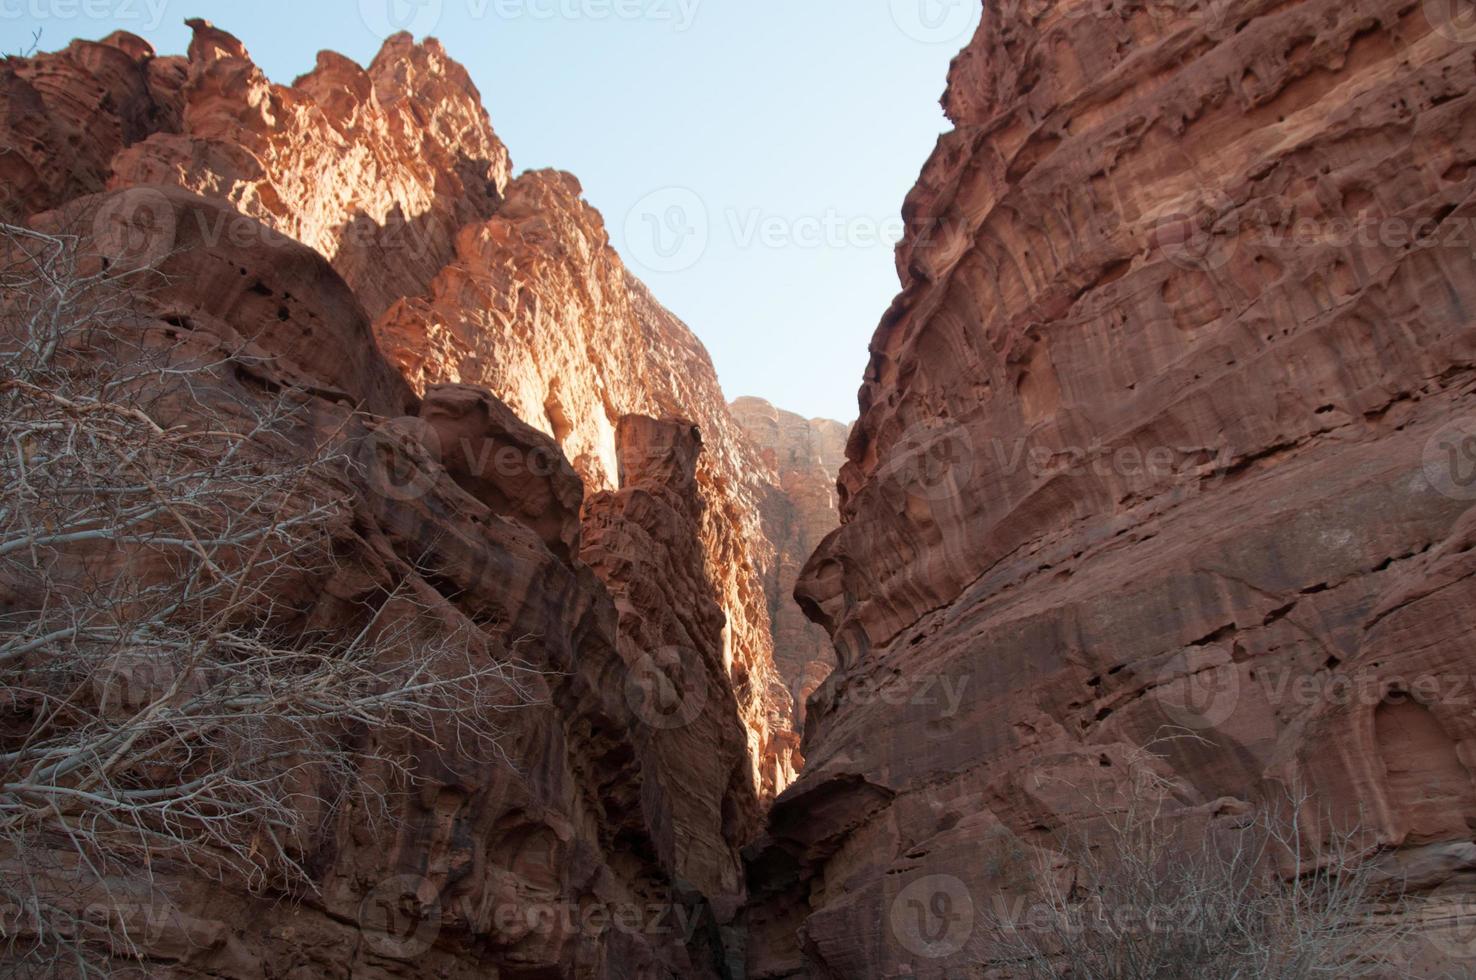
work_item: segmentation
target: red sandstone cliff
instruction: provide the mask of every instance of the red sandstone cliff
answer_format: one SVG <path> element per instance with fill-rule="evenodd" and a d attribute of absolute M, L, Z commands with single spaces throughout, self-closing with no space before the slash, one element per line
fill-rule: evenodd
<path fill-rule="evenodd" d="M 610 248 L 599 214 L 582 201 L 575 178 L 554 172 L 527 174 L 510 183 L 510 161 L 468 76 L 433 39 L 419 46 L 406 35 L 392 36 L 367 70 L 330 51 L 290 87 L 270 83 L 230 35 L 193 21 L 198 38 L 189 59 L 155 58 L 144 42 L 127 35 L 74 44 L 62 53 L 4 63 L 5 141 L 18 151 L 0 159 L 14 173 L 5 207 L 23 216 L 102 186 L 173 185 L 218 199 L 328 257 L 378 323 L 375 333 L 417 389 L 450 380 L 487 387 L 527 422 L 556 438 L 592 491 L 615 488 L 614 429 L 624 414 L 687 415 L 702 428 L 706 448 L 700 465 L 707 567 L 727 619 L 725 655 L 749 732 L 756 787 L 769 796 L 793 779 L 792 704 L 773 662 L 771 624 L 759 574 L 773 559 L 756 514 L 766 477 L 728 411 L 707 353 L 687 328 L 655 301 Z M 131 202 L 135 224 L 150 223 L 147 197 Z"/>
<path fill-rule="evenodd" d="M 138 356 L 178 358 L 180 388 L 142 389 L 142 418 L 187 429 L 249 419 L 285 398 L 303 419 L 287 454 L 264 462 L 292 466 L 313 447 L 353 462 L 336 475 L 340 507 L 324 525 L 326 575 L 301 577 L 268 605 L 296 610 L 283 643 L 390 622 L 471 655 L 482 646 L 531 668 L 531 707 L 511 713 L 497 761 L 433 733 L 367 732 L 364 752 L 427 738 L 413 766 L 422 779 L 393 815 L 392 833 L 346 811 L 315 827 L 296 858 L 311 874 L 316 894 L 287 913 L 262 881 L 204 892 L 188 870 L 160 864 L 156 881 L 178 916 L 138 938 L 153 975 L 479 975 L 483 971 L 586 977 L 715 975 L 745 888 L 738 850 L 758 832 L 760 802 L 793 779 L 792 699 L 775 665 L 765 577 L 775 558 L 757 509 L 777 480 L 732 419 L 703 346 L 626 271 L 572 176 L 546 171 L 511 179 L 509 160 L 466 73 L 435 43 L 392 37 L 367 70 L 329 53 L 290 87 L 270 83 L 231 36 L 198 22 L 189 58 L 157 58 L 142 40 L 123 34 L 0 66 L 0 202 L 6 219 L 77 236 L 119 276 L 157 268 L 161 282 L 130 298 L 121 366 Z M 45 619 L 21 571 L 4 583 L 8 623 Z M 413 592 L 415 604 L 386 603 L 397 588 Z M 109 355 L 83 344 L 79 363 Z"/>
<path fill-rule="evenodd" d="M 1430 917 L 1456 919 L 1476 884 L 1469 856 L 1476 806 L 1468 687 L 1475 663 L 1467 420 L 1476 405 L 1476 256 L 1469 245 L 1476 142 L 1476 64 L 1449 7 L 1385 1 L 1195 5 L 987 4 L 979 32 L 954 65 L 945 105 L 957 128 L 943 137 L 904 208 L 911 230 L 897 257 L 903 290 L 877 330 L 840 486 L 844 526 L 821 544 L 797 584 L 800 601 L 832 634 L 841 666 L 810 703 L 805 774 L 773 808 L 770 846 L 754 856 L 750 976 L 955 977 L 983 960 L 983 917 L 1008 887 L 983 852 L 997 834 L 1036 842 L 1086 814 L 1083 799 L 1060 789 L 1120 772 L 1123 754 L 1174 725 L 1204 737 L 1170 744 L 1165 763 L 1189 807 L 1257 804 L 1298 783 L 1340 818 L 1361 819 L 1394 864 L 1435 895 Z M 1368 696 L 1323 697 L 1354 685 Z"/>
<path fill-rule="evenodd" d="M 777 668 L 788 683 L 795 705 L 797 726 L 803 731 L 805 703 L 833 669 L 834 657 L 827 633 L 805 617 L 792 597 L 801 567 L 819 544 L 839 523 L 835 485 L 843 462 L 847 430 L 842 423 L 821 419 L 807 420 L 795 414 L 778 409 L 762 399 L 746 397 L 731 403 L 733 416 L 779 479 L 763 496 L 760 508 L 765 533 L 777 552 L 764 584 L 774 629 L 774 655 Z"/>

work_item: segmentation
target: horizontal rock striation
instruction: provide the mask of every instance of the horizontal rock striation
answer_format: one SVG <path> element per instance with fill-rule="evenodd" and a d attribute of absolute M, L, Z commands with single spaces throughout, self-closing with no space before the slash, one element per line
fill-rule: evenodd
<path fill-rule="evenodd" d="M 1085 816 L 1083 799 L 1063 788 L 1123 773 L 1128 753 L 1174 729 L 1195 734 L 1160 749 L 1188 807 L 1263 805 L 1291 787 L 1310 788 L 1318 812 L 1361 824 L 1395 860 L 1440 870 L 1419 880 L 1449 916 L 1476 888 L 1468 861 L 1437 859 L 1469 844 L 1475 817 L 1471 714 L 1459 692 L 1473 675 L 1470 528 L 1476 255 L 1469 244 L 1476 140 L 1476 66 L 1468 40 L 1437 4 L 1232 2 L 1196 5 L 987 5 L 976 37 L 954 63 L 944 104 L 956 128 L 942 139 L 904 207 L 910 230 L 897 255 L 903 290 L 878 327 L 840 482 L 842 526 L 821 545 L 798 580 L 797 598 L 833 636 L 840 667 L 810 702 L 805 774 L 773 808 L 768 842 L 752 851 L 749 977 L 955 975 L 986 958 L 982 924 L 990 902 L 1008 890 L 987 845 L 1002 835 L 1036 843 Z M 1452 952 L 1437 942 L 1418 951 L 1436 962 Z"/>

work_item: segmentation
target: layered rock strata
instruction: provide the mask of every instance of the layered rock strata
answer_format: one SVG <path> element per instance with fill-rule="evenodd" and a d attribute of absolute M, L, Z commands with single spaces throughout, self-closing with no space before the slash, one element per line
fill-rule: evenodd
<path fill-rule="evenodd" d="M 765 590 L 770 599 L 769 612 L 773 625 L 775 662 L 794 699 L 797 729 L 803 731 L 805 703 L 833 669 L 834 656 L 827 633 L 807 619 L 792 598 L 801 567 L 819 544 L 839 523 L 835 485 L 844 460 L 847 426 L 828 419 L 808 419 L 777 408 L 760 398 L 744 397 L 731 403 L 732 414 L 778 479 L 763 496 L 760 507 L 765 535 L 775 545 L 775 560 L 766 573 Z"/>
<path fill-rule="evenodd" d="M 944 105 L 953 121 L 904 207 L 911 231 L 897 254 L 902 291 L 876 332 L 840 487 L 844 527 L 824 541 L 799 578 L 798 599 L 833 636 L 840 666 L 810 703 L 805 775 L 772 809 L 769 842 L 753 851 L 749 977 L 959 975 L 987 959 L 984 918 L 1010 887 L 986 851 L 1000 837 L 1045 845 L 1088 809 L 1075 785 L 1121 777 L 1131 750 L 1155 742 L 1186 806 L 1244 810 L 1306 787 L 1321 825 L 1359 823 L 1430 899 L 1428 934 L 1411 955 L 1465 970 L 1471 953 L 1450 930 L 1476 887 L 1468 854 L 1476 812 L 1468 686 L 1473 671 L 1470 530 L 1476 257 L 1469 245 L 1476 138 L 1476 63 L 1449 6 L 1303 0 L 1197 5 L 986 5 L 979 32 L 954 64 Z M 1160 743 L 1168 729 L 1197 736 Z"/>

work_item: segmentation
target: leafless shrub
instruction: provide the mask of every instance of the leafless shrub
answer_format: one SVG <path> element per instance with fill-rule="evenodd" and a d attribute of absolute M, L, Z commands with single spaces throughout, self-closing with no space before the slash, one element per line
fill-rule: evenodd
<path fill-rule="evenodd" d="M 391 820 L 398 793 L 414 784 L 413 754 L 427 750 L 498 762 L 499 715 L 529 701 L 524 674 L 479 629 L 434 615 L 408 574 L 351 616 L 316 622 L 310 600 L 339 560 L 332 533 L 355 494 L 341 432 L 320 433 L 307 417 L 307 399 L 286 391 L 276 399 L 214 383 L 248 354 L 160 339 L 162 323 L 136 311 L 160 276 L 151 266 L 128 270 L 91 255 L 83 235 L 48 235 L 4 224 L 0 229 L 0 573 L 0 961 L 44 975 L 107 973 L 122 959 L 144 957 L 153 910 L 170 905 L 155 877 L 161 869 L 291 897 L 312 892 L 315 836 L 329 821 L 351 811 L 355 820 Z"/>
<path fill-rule="evenodd" d="M 1401 961 L 1414 930 L 1403 883 L 1381 870 L 1376 848 L 1359 828 L 1312 833 L 1308 818 L 1316 815 L 1309 795 L 1293 790 L 1264 807 L 1185 815 L 1175 784 L 1161 773 L 1150 750 L 1134 755 L 1126 771 L 1097 787 L 1074 787 L 1088 806 L 1089 818 L 1062 832 L 1056 847 L 1028 848 L 1034 865 L 1014 879 L 1028 881 L 1029 891 L 1016 902 L 999 901 L 986 917 L 987 957 L 1000 975 L 1040 980 L 1166 980 L 1189 977 L 1228 980 L 1409 976 Z"/>

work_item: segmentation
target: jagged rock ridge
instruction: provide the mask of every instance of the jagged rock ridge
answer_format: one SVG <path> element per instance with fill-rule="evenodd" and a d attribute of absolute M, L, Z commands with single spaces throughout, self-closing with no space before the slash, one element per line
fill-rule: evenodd
<path fill-rule="evenodd" d="M 130 335 L 191 371 L 189 398 L 169 386 L 139 396 L 178 425 L 205 424 L 216 407 L 235 419 L 287 397 L 303 420 L 293 442 L 351 456 L 338 515 L 325 526 L 335 574 L 299 580 L 273 603 L 300 611 L 296 628 L 353 633 L 368 621 L 416 625 L 433 641 L 465 637 L 533 668 L 533 706 L 511 714 L 503 744 L 513 769 L 444 746 L 417 755 L 418 784 L 388 838 L 350 811 L 315 829 L 309 854 L 319 892 L 295 909 L 232 883 L 206 890 L 187 869 L 160 864 L 155 879 L 176 914 L 142 937 L 150 975 L 406 975 L 717 976 L 741 949 L 730 928 L 745 893 L 739 849 L 758 832 L 761 804 L 791 781 L 796 759 L 789 686 L 775 668 L 766 581 L 775 553 L 762 530 L 758 504 L 780 480 L 734 423 L 702 345 L 625 270 L 573 177 L 548 171 L 516 177 L 471 81 L 436 42 L 394 36 L 366 70 L 330 52 L 289 88 L 267 81 L 235 37 L 197 21 L 189 58 L 160 57 L 127 33 L 0 65 L 0 203 L 6 219 L 81 239 L 118 270 L 157 265 L 163 285 L 139 296 Z M 581 928 L 580 915 L 639 913 L 653 928 Z M 383 605 L 398 588 L 414 595 L 416 606 Z M 414 944 L 398 942 L 406 908 Z"/>

